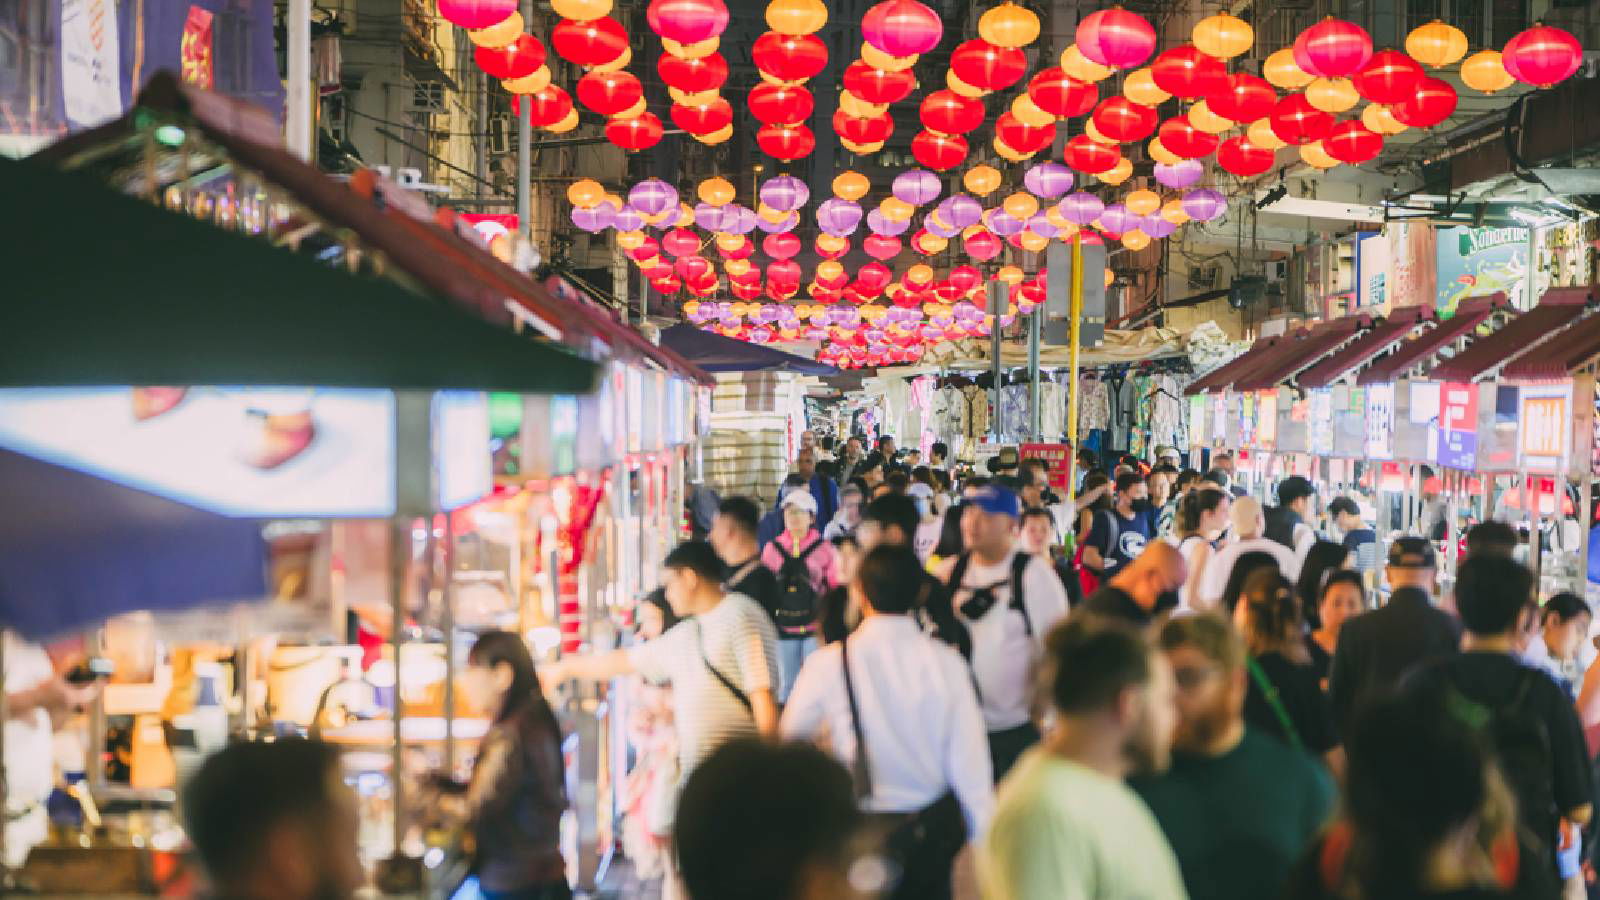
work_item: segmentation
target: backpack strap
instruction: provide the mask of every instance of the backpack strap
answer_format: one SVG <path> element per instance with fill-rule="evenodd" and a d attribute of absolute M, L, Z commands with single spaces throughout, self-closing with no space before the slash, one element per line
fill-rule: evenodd
<path fill-rule="evenodd" d="M 791 557 L 797 561 L 804 561 L 811 553 L 815 551 L 825 542 L 820 536 L 817 541 L 814 542 L 801 551 L 797 556 Z"/>
<path fill-rule="evenodd" d="M 840 640 L 841 662 L 856 746 L 852 771 L 857 799 L 869 796 L 873 790 L 871 773 L 857 699 L 848 658 L 848 637 Z"/>
<path fill-rule="evenodd" d="M 963 580 L 970 563 L 970 552 L 963 552 L 956 557 L 956 562 L 946 583 L 946 587 L 950 592 L 953 600 L 955 592 L 961 589 Z"/>
<path fill-rule="evenodd" d="M 705 654 L 703 643 L 703 636 L 697 620 L 696 625 L 696 636 L 697 646 L 703 663 L 706 668 L 738 701 L 749 712 L 753 714 L 753 706 L 747 694 L 723 673 L 714 666 Z"/>
<path fill-rule="evenodd" d="M 1282 701 L 1278 691 L 1253 657 L 1247 655 L 1246 663 L 1249 674 L 1262 694 L 1285 733 L 1289 743 L 1295 750 L 1304 750 L 1304 745 Z"/>
<path fill-rule="evenodd" d="M 1120 540 L 1120 523 L 1115 514 L 1108 510 L 1099 510 L 1094 513 L 1096 521 L 1104 521 L 1108 534 L 1108 539 L 1106 545 L 1106 549 L 1102 554 L 1102 568 L 1100 573 L 1103 577 L 1105 568 L 1109 565 L 1111 556 L 1115 553 Z M 1094 527 L 1091 526 L 1091 534 Z"/>
<path fill-rule="evenodd" d="M 1008 605 L 1010 609 L 1018 611 L 1023 617 L 1025 628 L 1025 633 L 1030 637 L 1034 636 L 1034 629 L 1029 612 L 1023 601 L 1023 588 L 1025 571 L 1034 558 L 1030 555 L 1020 552 L 1014 553 L 1011 576 L 1011 594 Z"/>

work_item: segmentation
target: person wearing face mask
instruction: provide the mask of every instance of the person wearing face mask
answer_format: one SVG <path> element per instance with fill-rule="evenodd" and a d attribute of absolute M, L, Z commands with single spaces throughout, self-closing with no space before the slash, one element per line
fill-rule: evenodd
<path fill-rule="evenodd" d="M 1183 559 L 1176 548 L 1163 541 L 1149 543 L 1140 556 L 1087 598 L 1081 606 L 1083 611 L 1097 616 L 1121 620 L 1141 628 L 1151 625 L 1157 617 L 1176 608 L 1179 602 L 1179 589 L 1185 582 L 1186 571 Z"/>
<path fill-rule="evenodd" d="M 1086 539 L 1081 563 L 1104 580 L 1113 578 L 1142 553 L 1154 534 L 1154 525 L 1149 504 L 1147 479 L 1135 472 L 1128 472 L 1117 476 L 1111 509 L 1096 514 Z"/>

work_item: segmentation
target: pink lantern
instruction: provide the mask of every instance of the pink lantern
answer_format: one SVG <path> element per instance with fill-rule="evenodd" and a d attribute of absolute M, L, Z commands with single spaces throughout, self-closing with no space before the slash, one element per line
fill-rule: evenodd
<path fill-rule="evenodd" d="M 885 261 L 893 258 L 901 252 L 903 245 L 900 237 L 872 234 L 866 237 L 862 243 L 863 251 L 872 258 Z"/>
<path fill-rule="evenodd" d="M 659 36 L 685 44 L 697 43 L 719 35 L 725 30 L 729 20 L 729 11 L 721 0 L 651 0 L 647 10 L 647 25 Z"/>
<path fill-rule="evenodd" d="M 884 0 L 868 10 L 862 18 L 862 34 L 865 41 L 877 50 L 894 57 L 902 57 L 925 53 L 937 47 L 943 33 L 943 21 L 936 12 L 917 0 Z"/>
<path fill-rule="evenodd" d="M 985 229 L 977 231 L 964 239 L 963 246 L 968 255 L 981 262 L 991 260 L 1003 250 L 1003 241 L 993 233 Z"/>
<path fill-rule="evenodd" d="M 1117 68 L 1131 68 L 1144 62 L 1153 52 L 1156 41 L 1155 31 L 1149 22 L 1137 14 L 1117 7 L 1092 12 L 1080 22 L 1076 31 L 1077 47 L 1084 57 L 1101 65 Z"/>
<path fill-rule="evenodd" d="M 1507 72 L 1519 81 L 1539 87 L 1548 87 L 1573 75 L 1582 63 L 1582 49 L 1576 37 L 1561 29 L 1540 24 L 1515 35 L 1506 45 L 1502 53 L 1502 63 Z"/>
<path fill-rule="evenodd" d="M 440 0 L 438 7 L 440 16 L 455 25 L 471 30 L 487 28 L 502 22 L 518 9 L 518 0 Z"/>
<path fill-rule="evenodd" d="M 1297 65 L 1304 71 L 1310 74 L 1329 78 L 1349 76 L 1360 70 L 1374 54 L 1370 35 L 1360 26 L 1350 22 L 1329 17 L 1305 30 L 1296 39 L 1293 46 L 1293 54 Z"/>

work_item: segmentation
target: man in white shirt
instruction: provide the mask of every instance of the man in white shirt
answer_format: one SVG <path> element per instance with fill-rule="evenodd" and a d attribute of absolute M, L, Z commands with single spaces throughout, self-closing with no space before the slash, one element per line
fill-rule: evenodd
<path fill-rule="evenodd" d="M 1300 565 L 1293 551 L 1285 545 L 1264 536 L 1265 522 L 1260 503 L 1253 498 L 1243 497 L 1234 501 L 1230 516 L 1235 540 L 1217 551 L 1206 564 L 1197 587 L 1201 608 L 1214 609 L 1222 599 L 1235 564 L 1243 554 L 1251 552 L 1268 553 L 1277 561 L 1281 574 L 1292 582 L 1298 578 Z"/>
<path fill-rule="evenodd" d="M 989 737 L 995 779 L 1001 778 L 1025 749 L 1037 742 L 1040 734 L 1032 718 L 1035 663 L 1049 629 L 1069 612 L 1065 588 L 1047 561 L 1020 551 L 1016 542 L 1022 506 L 1015 492 L 990 484 L 969 493 L 960 525 L 966 552 L 941 564 L 935 574 L 950 589 L 952 605 L 971 637 L 971 664 Z"/>
<path fill-rule="evenodd" d="M 864 811 L 879 815 L 890 830 L 884 845 L 903 875 L 888 897 L 936 900 L 951 896 L 951 865 L 966 840 L 977 841 L 992 813 L 993 789 L 985 728 L 968 667 L 958 652 L 923 633 L 911 615 L 920 600 L 922 570 L 915 553 L 902 546 L 885 545 L 873 549 L 862 559 L 850 591 L 863 613 L 863 623 L 847 638 L 818 650 L 804 665 L 784 711 L 780 730 L 785 738 L 812 739 L 827 733 L 832 752 L 853 768 Z"/>
<path fill-rule="evenodd" d="M 7 719 L 4 723 L 4 774 L 7 788 L 4 799 L 4 859 L 0 861 L 3 868 L 20 869 L 33 848 L 48 838 L 48 816 L 44 805 L 55 784 L 52 717 L 84 707 L 98 691 L 98 685 L 76 686 L 58 674 L 44 648 L 3 630 L 3 669 Z M 4 873 L 0 871 L 0 893 L 4 893 Z"/>

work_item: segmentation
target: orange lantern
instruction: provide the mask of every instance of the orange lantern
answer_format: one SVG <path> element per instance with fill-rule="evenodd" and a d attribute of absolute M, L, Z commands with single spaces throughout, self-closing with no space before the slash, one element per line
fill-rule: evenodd
<path fill-rule="evenodd" d="M 1161 205 L 1161 197 L 1151 190 L 1141 189 L 1129 193 L 1124 199 L 1123 204 L 1128 211 L 1137 215 L 1144 216 L 1154 213 Z"/>
<path fill-rule="evenodd" d="M 1293 49 L 1287 47 L 1274 52 L 1267 57 L 1262 66 L 1262 76 L 1275 87 L 1286 90 L 1294 90 L 1302 88 L 1311 83 L 1315 77 L 1301 69 L 1294 57 Z"/>
<path fill-rule="evenodd" d="M 521 78 L 503 80 L 502 84 L 508 92 L 515 94 L 537 94 L 545 90 L 551 84 L 552 74 L 548 66 L 541 66 L 532 73 Z"/>
<path fill-rule="evenodd" d="M 1398 134 L 1406 130 L 1408 126 L 1398 121 L 1393 115 L 1389 107 L 1381 104 L 1370 104 L 1362 110 L 1361 122 L 1370 130 L 1381 135 L 1393 135 Z"/>
<path fill-rule="evenodd" d="M 1274 151 L 1283 147 L 1288 146 L 1286 142 L 1279 138 L 1272 129 L 1270 117 L 1264 117 L 1250 124 L 1247 130 L 1246 136 L 1251 145 L 1260 148 Z"/>
<path fill-rule="evenodd" d="M 1009 215 L 1019 220 L 1025 221 L 1037 213 L 1039 206 L 1037 198 L 1025 191 L 1018 191 L 1007 196 L 1002 203 L 1002 209 Z"/>
<path fill-rule="evenodd" d="M 1032 43 L 1038 38 L 1041 28 L 1039 17 L 1035 13 L 1013 2 L 1007 1 L 988 10 L 981 15 L 978 24 L 978 35 L 989 43 L 1002 48 L 1020 48 Z"/>
<path fill-rule="evenodd" d="M 1139 251 L 1149 246 L 1151 239 L 1148 235 L 1138 229 L 1134 229 L 1123 234 L 1121 238 L 1122 244 L 1127 248 L 1134 251 Z"/>
<path fill-rule="evenodd" d="M 985 196 L 991 193 L 999 187 L 1002 181 L 1002 175 L 998 170 L 986 165 L 979 165 L 967 171 L 963 177 L 963 183 L 967 190 L 979 196 Z"/>
<path fill-rule="evenodd" d="M 1337 114 L 1353 108 L 1360 100 L 1360 96 L 1350 79 L 1318 77 L 1306 87 L 1304 93 L 1307 101 L 1315 108 L 1324 112 Z"/>
<path fill-rule="evenodd" d="M 613 0 L 552 0 L 551 5 L 556 14 L 563 18 L 584 21 L 596 19 L 609 14 L 613 6 Z"/>
<path fill-rule="evenodd" d="M 836 196 L 848 200 L 856 200 L 865 195 L 870 189 L 870 182 L 865 176 L 850 169 L 836 176 L 832 183 L 832 188 Z"/>
<path fill-rule="evenodd" d="M 521 36 L 524 30 L 524 20 L 519 12 L 513 11 L 506 19 L 495 25 L 466 32 L 469 39 L 475 46 L 496 49 L 507 47 Z"/>
<path fill-rule="evenodd" d="M 1042 127 L 1054 124 L 1057 120 L 1056 116 L 1039 108 L 1028 93 L 1021 93 L 1012 101 L 1011 110 L 1012 114 L 1023 124 L 1032 127 Z"/>
<path fill-rule="evenodd" d="M 1155 84 L 1150 67 L 1145 67 L 1129 73 L 1124 77 L 1123 92 L 1128 99 L 1145 106 L 1158 106 L 1172 96 Z"/>
<path fill-rule="evenodd" d="M 1119 157 L 1118 161 L 1111 169 L 1096 176 L 1101 182 L 1112 185 L 1119 185 L 1126 181 L 1133 174 L 1133 164 L 1125 157 Z"/>
<path fill-rule="evenodd" d="M 1517 81 L 1505 68 L 1500 51 L 1484 50 L 1467 57 L 1461 64 L 1460 75 L 1464 85 L 1487 94 L 1491 94 L 1509 87 Z"/>
<path fill-rule="evenodd" d="M 1010 285 L 1020 284 L 1025 278 L 1025 274 L 1019 267 L 1012 265 L 1008 265 L 1000 268 L 995 275 L 995 279 Z"/>
<path fill-rule="evenodd" d="M 1147 145 L 1148 154 L 1153 161 L 1169 165 L 1175 165 L 1183 159 L 1164 147 L 1158 137 L 1152 139 Z"/>
<path fill-rule="evenodd" d="M 1229 130 L 1237 124 L 1233 120 L 1225 118 L 1211 111 L 1206 100 L 1201 100 L 1192 105 L 1187 114 L 1190 123 L 1199 130 L 1209 134 L 1220 134 Z"/>
<path fill-rule="evenodd" d="M 1202 52 L 1214 57 L 1225 59 L 1236 57 L 1250 50 L 1254 41 L 1253 29 L 1248 23 L 1224 11 L 1205 18 L 1196 24 L 1192 32 L 1192 43 Z"/>
<path fill-rule="evenodd" d="M 916 54 L 904 56 L 894 56 L 876 48 L 869 43 L 863 42 L 860 55 L 861 60 L 873 68 L 888 71 L 902 71 L 914 65 L 920 57 Z"/>
<path fill-rule="evenodd" d="M 709 56 L 720 49 L 720 37 L 714 36 L 702 41 L 686 44 L 667 38 L 661 39 L 663 49 L 667 54 L 684 59 L 697 59 Z"/>
<path fill-rule="evenodd" d="M 884 199 L 879 206 L 879 210 L 889 221 L 900 222 L 909 219 L 915 212 L 916 207 L 894 196 L 890 196 Z"/>
<path fill-rule="evenodd" d="M 698 185 L 697 194 L 702 201 L 714 206 L 724 206 L 735 198 L 735 188 L 730 182 L 720 177 L 713 177 L 704 180 Z"/>
<path fill-rule="evenodd" d="M 765 19 L 770 29 L 780 34 L 794 36 L 809 35 L 819 30 L 827 23 L 828 11 L 822 0 L 771 0 L 765 12 Z"/>
<path fill-rule="evenodd" d="M 946 75 L 946 83 L 948 88 L 959 95 L 970 98 L 978 98 L 987 95 L 989 91 L 963 82 L 953 71 L 948 71 Z"/>
<path fill-rule="evenodd" d="M 1082 82 L 1098 82 L 1108 77 L 1113 71 L 1110 67 L 1101 65 L 1090 60 L 1082 54 L 1075 44 L 1070 46 L 1060 55 L 1060 67 L 1070 76 Z"/>
<path fill-rule="evenodd" d="M 1180 198 L 1175 198 L 1164 203 L 1160 210 L 1161 217 L 1171 224 L 1180 226 L 1188 222 L 1190 218 L 1184 209 Z"/>
<path fill-rule="evenodd" d="M 595 206 L 605 198 L 606 194 L 604 187 L 594 180 L 585 178 L 570 184 L 567 190 L 567 198 L 572 205 L 581 208 L 589 208 Z"/>
<path fill-rule="evenodd" d="M 1327 170 L 1341 164 L 1338 160 L 1329 155 L 1323 146 L 1322 141 L 1319 140 L 1299 146 L 1299 153 L 1302 160 L 1307 164 L 1321 170 Z"/>
<path fill-rule="evenodd" d="M 1436 19 L 1413 30 L 1405 38 L 1405 51 L 1417 61 L 1433 68 L 1439 68 L 1453 64 L 1466 54 L 1469 47 L 1466 35 L 1460 29 Z"/>

